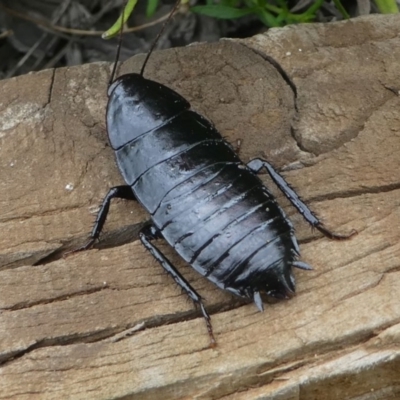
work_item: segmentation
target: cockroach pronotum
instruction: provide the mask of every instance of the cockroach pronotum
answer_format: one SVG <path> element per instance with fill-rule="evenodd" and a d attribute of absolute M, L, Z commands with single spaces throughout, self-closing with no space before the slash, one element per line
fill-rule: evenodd
<path fill-rule="evenodd" d="M 198 293 L 152 242 L 156 239 L 165 239 L 188 264 L 220 288 L 243 298 L 252 299 L 260 311 L 263 311 L 262 292 L 277 298 L 290 298 L 296 290 L 292 267 L 308 270 L 311 266 L 298 260 L 300 253 L 293 226 L 269 190 L 256 175 L 264 168 L 278 187 L 310 225 L 332 239 L 346 239 L 356 234 L 340 235 L 327 229 L 269 162 L 257 158 L 244 165 L 234 149 L 220 134 L 209 120 L 192 110 L 189 102 L 176 92 L 160 83 L 144 78 L 144 69 L 159 37 L 178 5 L 178 1 L 147 55 L 140 72 L 127 74 L 114 79 L 122 38 L 121 32 L 116 59 L 109 83 L 106 119 L 109 141 L 115 153 L 117 164 L 127 185 L 110 188 L 102 203 L 91 234 L 91 240 L 77 251 L 88 249 L 99 237 L 108 213 L 111 199 L 119 198 L 139 201 L 150 215 L 152 223 L 140 231 L 139 237 L 145 247 L 193 301 L 198 304 L 205 319 L 212 346 L 216 344 L 209 316 Z"/>

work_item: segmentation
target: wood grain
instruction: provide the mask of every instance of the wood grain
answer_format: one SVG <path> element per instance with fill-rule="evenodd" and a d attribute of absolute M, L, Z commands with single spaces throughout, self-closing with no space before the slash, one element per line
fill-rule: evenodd
<path fill-rule="evenodd" d="M 400 397 L 400 122 L 399 73 L 400 47 L 400 17 L 383 15 L 327 25 L 296 26 L 278 30 L 240 42 L 228 41 L 154 53 L 146 75 L 174 88 L 191 101 L 193 106 L 214 121 L 219 131 L 231 141 L 242 139 L 242 159 L 263 156 L 271 160 L 329 227 L 342 232 L 355 228 L 360 234 L 346 242 L 331 241 L 312 231 L 290 207 L 285 207 L 296 226 L 303 259 L 314 267 L 313 272 L 296 271 L 297 297 L 267 306 L 263 314 L 252 304 L 246 304 L 221 291 L 180 260 L 162 241 L 160 247 L 206 300 L 218 343 L 217 349 L 210 349 L 205 324 L 199 313 L 137 241 L 138 230 L 149 217 L 133 202 L 114 201 L 102 240 L 95 249 L 63 259 L 61 254 L 83 242 L 90 230 L 97 207 L 108 188 L 122 183 L 107 141 L 104 120 L 108 64 L 93 64 L 79 67 L 45 71 L 0 82 L 2 97 L 0 108 L 0 372 L 0 399 L 285 399 L 395 399 Z M 137 56 L 123 65 L 121 73 L 137 69 L 143 58 Z M 267 57 L 271 57 L 281 65 L 294 85 L 292 89 Z"/>

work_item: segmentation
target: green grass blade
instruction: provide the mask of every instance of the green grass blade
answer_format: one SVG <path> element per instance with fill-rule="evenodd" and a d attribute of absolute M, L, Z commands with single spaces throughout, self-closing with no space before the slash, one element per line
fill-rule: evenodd
<path fill-rule="evenodd" d="M 137 3 L 137 0 L 129 0 L 120 16 L 117 20 L 112 26 L 112 27 L 102 34 L 102 38 L 105 39 L 109 39 L 114 37 L 117 36 L 121 29 L 128 19 Z M 122 16 L 124 20 L 122 22 Z"/>
<path fill-rule="evenodd" d="M 334 0 L 334 2 L 335 6 L 342 15 L 344 19 L 350 19 L 350 16 L 342 5 L 340 0 Z"/>

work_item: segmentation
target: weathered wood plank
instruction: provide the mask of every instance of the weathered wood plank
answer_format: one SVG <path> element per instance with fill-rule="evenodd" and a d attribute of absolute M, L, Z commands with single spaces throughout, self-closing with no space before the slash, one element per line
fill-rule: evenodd
<path fill-rule="evenodd" d="M 129 243 L 147 217 L 137 204 L 115 201 L 101 248 L 61 259 L 59 254 L 83 241 L 90 228 L 96 208 L 109 187 L 122 183 L 107 144 L 104 123 L 105 89 L 109 65 L 101 64 L 43 72 L 1 82 L 3 96 L 0 108 L 0 260 L 2 267 L 0 274 L 0 399 L 91 399 L 217 398 L 236 399 L 321 399 L 350 399 L 374 393 L 375 399 L 394 399 L 400 397 L 400 302 L 398 294 L 400 289 L 400 98 L 394 92 L 399 89 L 400 31 L 399 17 L 391 17 L 363 18 L 344 23 L 285 28 L 240 43 L 224 42 L 156 53 L 149 66 L 148 75 L 174 88 L 191 100 L 195 108 L 207 115 L 230 140 L 243 139 L 242 157 L 266 156 L 285 171 L 285 176 L 331 228 L 342 231 L 357 229 L 359 234 L 348 242 L 332 242 L 311 231 L 290 208 L 286 209 L 295 222 L 304 260 L 316 267 L 312 272 L 296 271 L 297 297 L 267 307 L 264 314 L 222 292 L 182 262 L 166 245 L 159 245 L 207 301 L 218 343 L 217 349 L 209 349 L 204 320 L 137 241 Z M 282 65 L 297 88 L 297 99 L 277 70 L 260 55 L 270 55 Z M 137 57 L 124 64 L 122 72 L 137 69 L 143 58 Z"/>

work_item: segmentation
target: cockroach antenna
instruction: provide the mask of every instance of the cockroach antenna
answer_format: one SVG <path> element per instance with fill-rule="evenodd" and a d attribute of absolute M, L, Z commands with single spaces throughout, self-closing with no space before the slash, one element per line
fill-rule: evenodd
<path fill-rule="evenodd" d="M 164 23 L 158 34 L 145 58 L 144 62 L 140 71 L 140 75 L 143 77 L 144 70 L 147 63 L 154 49 L 165 29 L 167 25 L 172 18 L 179 6 L 181 2 L 181 0 L 177 0 L 167 19 Z"/>
<path fill-rule="evenodd" d="M 121 25 L 119 35 L 118 47 L 117 48 L 116 56 L 112 71 L 108 84 L 108 87 L 110 87 L 114 80 L 115 75 L 119 59 L 121 47 L 122 45 L 123 29 L 125 17 L 125 11 L 127 4 L 128 0 L 125 0 L 124 3 L 122 10 L 122 14 Z"/>
<path fill-rule="evenodd" d="M 143 76 L 144 70 L 149 58 L 165 29 L 168 24 L 178 8 L 182 0 L 178 0 L 175 4 L 168 17 L 164 23 L 146 56 L 145 60 L 140 71 L 140 75 Z M 121 50 L 122 44 L 123 31 L 123 27 L 125 20 L 125 13 L 128 0 L 125 0 L 123 5 L 122 14 L 121 25 L 119 35 L 119 40 L 117 50 L 116 57 L 111 75 L 108 84 L 109 87 L 113 83 Z"/>

